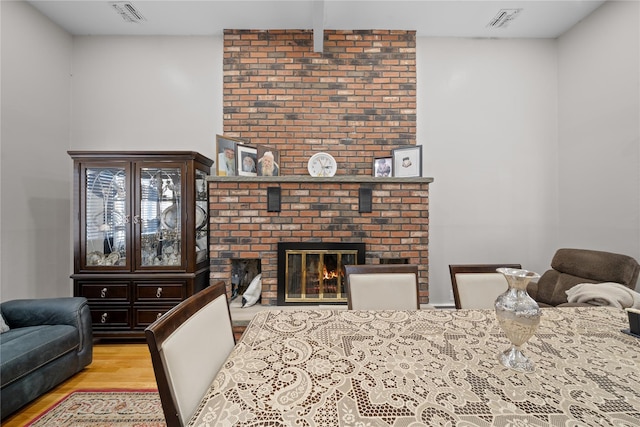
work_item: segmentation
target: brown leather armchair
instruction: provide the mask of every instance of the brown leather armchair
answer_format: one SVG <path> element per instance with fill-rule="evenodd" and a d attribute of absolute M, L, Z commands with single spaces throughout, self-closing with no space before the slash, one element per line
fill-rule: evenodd
<path fill-rule="evenodd" d="M 584 283 L 593 283 L 612 282 L 619 283 L 633 290 L 636 285 L 640 271 L 640 265 L 633 257 L 609 252 L 581 249 L 562 248 L 557 250 L 551 262 L 551 269 L 546 271 L 537 282 L 533 282 L 528 285 L 527 290 L 531 297 L 536 300 L 541 307 L 558 306 L 590 306 L 585 303 L 568 303 L 566 291 L 577 284 Z"/>

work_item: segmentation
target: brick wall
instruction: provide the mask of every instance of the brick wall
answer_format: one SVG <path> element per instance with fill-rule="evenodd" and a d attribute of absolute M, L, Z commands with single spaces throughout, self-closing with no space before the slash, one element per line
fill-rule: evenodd
<path fill-rule="evenodd" d="M 361 31 L 324 31 L 324 52 L 313 53 L 313 32 L 304 30 L 274 30 L 270 31 L 226 30 L 224 36 L 223 132 L 226 136 L 239 138 L 254 146 L 261 145 L 272 147 L 280 153 L 280 177 L 209 177 L 211 281 L 223 280 L 230 283 L 232 259 L 256 258 L 261 260 L 263 279 L 262 304 L 275 305 L 277 301 L 277 242 L 283 241 L 365 242 L 367 263 L 379 263 L 381 259 L 403 258 L 420 266 L 421 303 L 428 303 L 428 184 L 431 178 L 371 178 L 373 158 L 391 156 L 393 148 L 416 144 L 416 85 L 415 32 L 379 30 Z M 330 152 L 338 162 L 337 176 L 332 179 L 308 177 L 307 162 L 310 156 L 319 151 Z M 373 213 L 358 213 L 358 190 L 362 184 L 373 188 Z M 282 188 L 282 212 L 267 212 L 266 200 L 267 187 L 276 185 Z"/>
<path fill-rule="evenodd" d="M 335 157 L 339 165 L 338 175 L 372 175 L 372 158 L 390 156 L 392 148 L 416 144 L 416 83 L 415 32 L 380 30 L 354 31 L 324 31 L 324 52 L 313 53 L 313 31 L 260 31 L 226 30 L 224 36 L 224 135 L 242 139 L 253 145 L 266 145 L 280 151 L 281 175 L 307 175 L 306 162 L 317 151 L 327 151 Z"/>
<path fill-rule="evenodd" d="M 402 258 L 419 265 L 421 303 L 428 303 L 428 188 L 431 178 L 313 178 L 300 176 L 296 177 L 253 178 L 249 177 L 209 177 L 210 230 L 211 281 L 230 281 L 232 259 L 260 258 L 262 269 L 262 304 L 275 305 L 277 301 L 277 243 L 281 241 L 290 242 L 364 242 L 366 246 L 366 264 L 377 264 L 382 259 Z M 358 213 L 358 195 L 361 184 L 373 188 L 372 213 Z M 281 186 L 281 212 L 267 212 L 267 189 L 271 186 Z"/>

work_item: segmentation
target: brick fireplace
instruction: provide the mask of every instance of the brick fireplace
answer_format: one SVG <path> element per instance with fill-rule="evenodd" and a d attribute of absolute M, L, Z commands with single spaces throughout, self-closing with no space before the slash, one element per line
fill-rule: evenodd
<path fill-rule="evenodd" d="M 375 264 L 399 260 L 419 265 L 420 303 L 428 303 L 428 246 L 429 206 L 428 187 L 433 178 L 377 178 L 362 176 L 347 176 L 328 178 L 314 178 L 306 176 L 257 177 L 223 177 L 209 176 L 208 180 L 209 190 L 211 282 L 225 281 L 231 294 L 231 274 L 233 261 L 240 259 L 259 259 L 262 273 L 262 305 L 278 305 L 278 242 L 352 242 L 365 244 L 365 264 Z M 267 188 L 275 186 L 281 188 L 281 204 L 279 212 L 269 212 L 267 208 Z M 359 194 L 362 187 L 370 188 L 372 193 L 371 213 L 359 213 Z"/>
<path fill-rule="evenodd" d="M 262 304 L 277 305 L 278 242 L 332 242 L 365 243 L 365 263 L 402 262 L 419 264 L 421 303 L 428 303 L 428 188 L 431 178 L 372 178 L 373 158 L 391 156 L 394 148 L 416 145 L 416 31 L 376 30 L 324 30 L 324 52 L 313 52 L 313 30 L 229 30 L 224 32 L 223 132 L 226 136 L 238 138 L 253 146 L 269 146 L 280 153 L 280 177 L 209 177 L 211 282 L 222 280 L 229 284 L 233 265 L 238 265 L 238 260 L 258 260 L 262 274 Z M 339 167 L 334 178 L 311 178 L 307 172 L 307 159 L 321 150 L 334 155 Z M 277 187 L 280 195 L 279 213 L 268 206 L 269 187 Z M 370 209 L 360 209 L 359 194 L 372 194 Z"/>

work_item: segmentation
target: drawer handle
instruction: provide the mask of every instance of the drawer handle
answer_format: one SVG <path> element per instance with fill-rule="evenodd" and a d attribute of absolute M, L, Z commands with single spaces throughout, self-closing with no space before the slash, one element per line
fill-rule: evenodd
<path fill-rule="evenodd" d="M 163 291 L 162 287 L 158 287 L 156 293 L 156 297 L 159 298 L 161 297 Z"/>
<path fill-rule="evenodd" d="M 101 295 L 100 293 L 101 298 L 105 298 L 108 290 L 107 288 L 103 288 L 101 291 Z"/>
<path fill-rule="evenodd" d="M 157 312 L 156 320 L 161 318 L 163 315 L 163 313 L 159 312 L 158 314 Z"/>
<path fill-rule="evenodd" d="M 108 312 L 107 314 L 106 312 L 102 314 L 101 319 L 101 323 L 103 323 L 103 324 L 107 322 L 108 314 Z"/>

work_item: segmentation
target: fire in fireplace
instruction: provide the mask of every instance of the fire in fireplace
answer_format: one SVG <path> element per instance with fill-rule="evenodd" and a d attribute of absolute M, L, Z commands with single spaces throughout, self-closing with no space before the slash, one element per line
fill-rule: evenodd
<path fill-rule="evenodd" d="M 278 247 L 278 305 L 297 304 L 343 304 L 347 302 L 347 296 L 344 286 L 343 265 L 365 264 L 365 243 L 288 242 L 279 242 Z"/>

